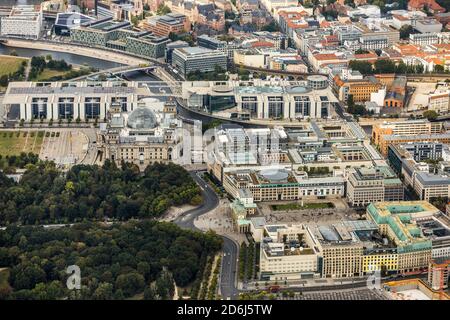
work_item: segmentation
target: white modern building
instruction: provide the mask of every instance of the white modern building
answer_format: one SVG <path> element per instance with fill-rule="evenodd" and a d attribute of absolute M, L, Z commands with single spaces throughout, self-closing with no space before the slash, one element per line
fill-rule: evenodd
<path fill-rule="evenodd" d="M 1 20 L 0 27 L 2 36 L 23 38 L 38 39 L 41 33 L 43 25 L 43 14 L 42 10 L 40 6 L 28 5 L 21 5 L 13 7 L 9 15 L 10 16 L 2 17 Z"/>
<path fill-rule="evenodd" d="M 212 112 L 226 109 L 241 114 L 245 113 L 248 118 L 255 119 L 295 119 L 318 118 L 331 118 L 334 106 L 338 101 L 328 84 L 326 77 L 312 76 L 303 83 L 284 81 L 271 81 L 255 80 L 250 82 L 240 81 L 214 82 L 183 82 L 183 96 L 188 107 L 202 109 Z"/>
<path fill-rule="evenodd" d="M 439 32 L 441 31 L 443 26 L 440 22 L 435 19 L 423 19 L 415 22 L 414 28 L 420 32 L 423 33 L 428 33 Z"/>
<path fill-rule="evenodd" d="M 147 87 L 140 86 L 134 82 L 53 82 L 45 86 L 41 83 L 29 82 L 11 82 L 8 87 L 3 100 L 3 104 L 8 110 L 17 106 L 20 110 L 20 119 L 27 121 L 34 119 L 54 120 L 65 119 L 81 120 L 98 118 L 100 120 L 105 119 L 112 104 L 120 104 L 122 111 L 133 111 L 138 104 L 139 96 L 149 95 L 149 91 Z"/>
<path fill-rule="evenodd" d="M 433 32 L 429 32 L 431 33 L 422 33 L 410 34 L 409 38 L 409 42 L 412 44 L 423 46 L 433 44 L 439 43 L 440 40 L 439 33 Z"/>
<path fill-rule="evenodd" d="M 264 230 L 268 237 L 263 238 L 261 242 L 260 257 L 260 273 L 261 279 L 283 280 L 320 277 L 320 266 L 319 261 L 321 261 L 322 250 L 320 245 L 308 227 L 304 225 L 295 225 L 291 226 L 283 225 L 265 225 Z"/>
<path fill-rule="evenodd" d="M 180 73 L 185 78 L 189 73 L 198 71 L 203 72 L 207 72 L 214 71 L 217 65 L 218 66 L 225 70 L 227 69 L 227 55 L 220 51 L 207 49 L 199 47 L 187 47 L 183 48 L 177 48 L 173 50 L 172 57 L 172 64 Z"/>

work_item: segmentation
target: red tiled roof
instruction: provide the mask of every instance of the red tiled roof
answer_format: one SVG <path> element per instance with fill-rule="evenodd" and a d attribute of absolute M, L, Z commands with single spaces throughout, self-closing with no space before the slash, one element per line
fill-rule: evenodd
<path fill-rule="evenodd" d="M 318 54 L 314 55 L 314 57 L 316 60 L 329 60 L 338 59 L 338 57 L 334 54 Z"/>
<path fill-rule="evenodd" d="M 375 53 L 366 53 L 364 54 L 354 54 L 354 58 L 357 59 L 378 59 L 378 55 Z"/>
<path fill-rule="evenodd" d="M 444 12 L 446 10 L 438 4 L 435 0 L 410 0 L 408 4 L 408 7 L 416 9 L 421 9 L 425 6 L 426 6 L 434 11 L 440 11 Z"/>
<path fill-rule="evenodd" d="M 251 44 L 251 45 L 253 48 L 258 47 L 274 47 L 274 44 L 270 42 L 264 41 L 256 41 Z"/>

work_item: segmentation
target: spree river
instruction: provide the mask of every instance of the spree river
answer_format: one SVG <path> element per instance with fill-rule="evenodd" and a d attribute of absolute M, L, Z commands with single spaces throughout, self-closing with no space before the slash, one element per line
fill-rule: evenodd
<path fill-rule="evenodd" d="M 101 70 L 113 68 L 121 66 L 121 64 L 109 61 L 85 56 L 77 55 L 69 53 L 34 49 L 26 48 L 18 48 L 10 47 L 0 44 L 0 55 L 10 55 L 12 51 L 16 52 L 18 56 L 25 57 L 41 56 L 52 55 L 53 59 L 58 60 L 64 59 L 67 63 L 77 65 L 84 65 L 94 67 Z"/>

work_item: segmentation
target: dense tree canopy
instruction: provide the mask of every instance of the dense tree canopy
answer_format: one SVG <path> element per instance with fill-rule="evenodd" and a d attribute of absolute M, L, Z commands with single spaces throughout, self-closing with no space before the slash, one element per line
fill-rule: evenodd
<path fill-rule="evenodd" d="M 386 59 L 379 59 L 373 65 L 367 61 L 351 60 L 349 63 L 349 67 L 360 72 L 360 73 L 364 75 L 381 74 L 387 74 L 391 73 L 404 74 L 406 73 L 411 74 L 415 73 L 420 74 L 424 72 L 423 65 L 407 65 L 403 62 L 395 63 L 393 61 Z"/>
<path fill-rule="evenodd" d="M 0 225 L 7 225 L 12 223 L 31 224 L 41 224 L 58 222 L 71 222 L 91 220 L 102 220 L 106 218 L 124 220 L 132 218 L 145 218 L 158 217 L 167 210 L 170 206 L 188 203 L 197 204 L 201 201 L 200 190 L 188 173 L 181 167 L 174 164 L 155 164 L 148 166 L 142 174 L 135 165 L 124 163 L 120 169 L 108 160 L 103 167 L 83 165 L 77 165 L 71 168 L 66 174 L 56 168 L 53 163 L 41 162 L 35 165 L 28 165 L 28 169 L 18 184 L 6 177 L 4 173 L 0 173 Z"/>
<path fill-rule="evenodd" d="M 11 226 L 0 232 L 0 268 L 7 268 L 10 272 L 8 283 L 0 288 L 0 299 L 121 299 L 144 293 L 147 298 L 170 299 L 174 291 L 172 278 L 178 286 L 185 286 L 201 275 L 200 262 L 221 248 L 221 238 L 213 233 L 205 233 L 183 230 L 173 224 L 147 220 L 142 222 L 130 222 L 107 225 L 99 223 L 81 223 L 68 227 L 49 229 L 37 226 Z M 69 265 L 78 265 L 81 271 L 81 290 L 70 291 L 66 287 L 66 281 L 69 276 L 65 271 Z"/>
<path fill-rule="evenodd" d="M 22 152 L 19 156 L 14 155 L 10 155 L 4 156 L 0 154 L 0 170 L 2 170 L 6 172 L 4 173 L 15 172 L 17 168 L 21 169 L 25 168 L 28 164 L 32 164 L 34 165 L 38 163 L 39 162 L 39 158 L 37 154 L 29 153 Z"/>

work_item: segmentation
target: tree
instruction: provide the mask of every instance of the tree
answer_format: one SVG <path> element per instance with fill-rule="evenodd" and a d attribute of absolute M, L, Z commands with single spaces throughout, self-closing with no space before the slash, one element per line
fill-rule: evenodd
<path fill-rule="evenodd" d="M 441 65 L 436 64 L 434 67 L 434 72 L 437 73 L 443 73 L 444 71 L 444 67 L 445 66 Z M 0 81 L 1 83 L 1 78 Z"/>
<path fill-rule="evenodd" d="M 406 64 L 402 61 L 398 63 L 395 68 L 395 73 L 399 74 L 403 74 L 407 73 L 407 69 L 408 69 Z"/>
<path fill-rule="evenodd" d="M 0 78 L 0 86 L 5 87 L 7 87 L 9 83 L 9 79 L 7 75 L 2 75 Z"/>
<path fill-rule="evenodd" d="M 373 74 L 373 69 L 372 64 L 368 63 L 369 62 L 355 60 L 351 60 L 349 63 L 349 66 L 351 69 L 359 71 L 360 73 L 364 75 L 368 75 Z"/>
<path fill-rule="evenodd" d="M 357 49 L 355 52 L 355 54 L 365 54 L 369 53 L 369 51 L 362 49 Z"/>
<path fill-rule="evenodd" d="M 113 286 L 111 283 L 100 283 L 96 290 L 94 292 L 92 298 L 95 300 L 110 300 L 114 299 L 114 295 Z"/>
<path fill-rule="evenodd" d="M 45 281 L 46 275 L 44 271 L 36 264 L 25 263 L 24 265 L 23 263 L 12 269 L 11 274 L 11 282 L 13 287 L 17 290 L 30 288 L 34 288 L 36 284 L 40 283 Z"/>
<path fill-rule="evenodd" d="M 266 25 L 261 28 L 262 31 L 275 32 L 279 32 L 280 30 L 279 26 L 277 24 L 273 19 L 269 24 Z"/>
<path fill-rule="evenodd" d="M 139 23 L 140 20 L 138 16 L 132 16 L 131 19 L 131 23 L 136 27 Z"/>
<path fill-rule="evenodd" d="M 348 94 L 347 103 L 348 108 L 350 108 L 354 107 L 354 99 L 352 94 L 350 94 L 349 96 Z"/>
<path fill-rule="evenodd" d="M 414 31 L 414 28 L 410 25 L 405 25 L 401 27 L 399 31 L 400 33 L 400 39 L 404 39 L 405 40 L 409 39 L 410 33 L 411 35 Z"/>
<path fill-rule="evenodd" d="M 437 111 L 432 110 L 428 110 L 423 113 L 423 117 L 428 119 L 429 120 L 435 120 L 438 116 L 439 115 L 435 112 Z"/>
<path fill-rule="evenodd" d="M 374 72 L 378 74 L 395 73 L 395 64 L 393 61 L 385 59 L 379 59 L 375 62 L 374 66 L 376 71 Z"/>
<path fill-rule="evenodd" d="M 165 15 L 169 13 L 171 13 L 171 12 L 170 8 L 163 3 L 162 3 L 158 6 L 156 14 L 159 15 Z"/>

